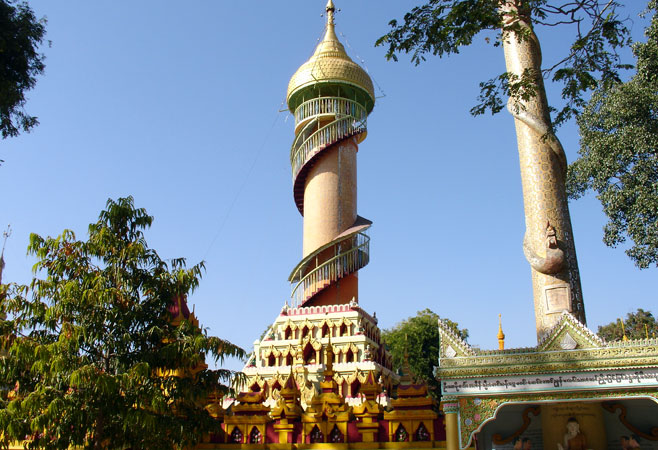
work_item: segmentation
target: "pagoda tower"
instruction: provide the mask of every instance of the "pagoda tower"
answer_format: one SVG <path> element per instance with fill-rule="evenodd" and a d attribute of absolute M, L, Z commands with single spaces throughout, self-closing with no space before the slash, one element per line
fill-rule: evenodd
<path fill-rule="evenodd" d="M 351 404 L 361 403 L 360 387 L 371 371 L 376 373 L 385 391 L 390 389 L 398 377 L 391 372 L 391 357 L 382 344 L 376 318 L 359 308 L 358 271 L 369 262 L 369 237 L 366 233 L 372 222 L 357 215 L 357 154 L 359 144 L 365 139 L 367 118 L 375 103 L 373 83 L 368 74 L 349 57 L 335 34 L 335 5 L 329 0 L 326 7 L 326 24 L 324 36 L 310 59 L 300 66 L 289 82 L 287 93 L 288 106 L 295 119 L 295 135 L 290 152 L 294 201 L 303 218 L 303 257 L 289 276 L 293 293 L 266 335 L 254 344 L 254 353 L 244 370 L 251 391 L 263 391 L 270 405 L 276 401 L 292 367 L 304 404 L 308 404 L 319 387 L 326 364 L 324 350 L 331 341 L 334 349 L 333 376 L 341 395 Z"/>

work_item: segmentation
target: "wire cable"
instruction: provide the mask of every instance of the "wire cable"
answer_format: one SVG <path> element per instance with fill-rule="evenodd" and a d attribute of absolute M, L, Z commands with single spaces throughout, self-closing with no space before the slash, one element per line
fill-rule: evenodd
<path fill-rule="evenodd" d="M 242 192 L 246 186 L 260 156 L 266 144 L 269 140 L 273 130 L 280 116 L 281 112 L 288 111 L 286 110 L 277 110 L 277 112 L 271 126 L 254 157 L 246 174 L 243 178 L 243 181 L 240 186 L 228 208 L 219 226 L 202 259 L 205 261 L 209 254 L 213 246 L 219 237 L 225 226 L 236 203 Z M 281 108 L 285 102 L 285 101 L 281 103 L 279 108 Z"/>

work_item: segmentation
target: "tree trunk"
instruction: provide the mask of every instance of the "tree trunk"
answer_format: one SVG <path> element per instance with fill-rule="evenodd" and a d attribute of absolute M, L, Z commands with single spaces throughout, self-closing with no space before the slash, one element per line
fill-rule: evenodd
<path fill-rule="evenodd" d="M 518 0 L 501 0 L 501 8 L 506 20 L 503 30 L 503 43 L 507 72 L 513 77 L 509 83 L 530 77 L 536 90 L 528 99 L 510 97 L 507 108 L 514 117 L 520 161 L 526 228 L 523 245 L 526 257 L 531 266 L 538 342 L 546 333 L 560 318 L 562 311 L 569 311 L 585 325 L 585 315 L 577 261 L 565 187 L 566 170 L 567 164 L 563 149 L 552 131 L 550 116 L 541 70 L 541 51 L 539 42 L 533 30 L 529 13 L 520 8 L 522 2 Z M 508 29 L 513 25 L 518 25 L 519 29 Z"/>

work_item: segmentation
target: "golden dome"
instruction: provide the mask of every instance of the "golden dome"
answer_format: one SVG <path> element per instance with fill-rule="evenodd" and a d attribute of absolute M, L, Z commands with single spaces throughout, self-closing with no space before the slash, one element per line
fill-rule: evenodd
<path fill-rule="evenodd" d="M 291 103 L 297 104 L 301 102 L 291 102 L 294 96 L 305 88 L 320 83 L 326 83 L 347 84 L 360 89 L 369 96 L 371 101 L 367 109 L 371 110 L 375 100 L 374 87 L 371 79 L 367 73 L 347 55 L 345 49 L 336 36 L 334 26 L 334 13 L 335 9 L 332 0 L 329 0 L 326 8 L 327 14 L 327 22 L 325 34 L 311 58 L 296 71 L 289 82 L 287 94 L 287 101 L 291 111 L 295 108 Z"/>

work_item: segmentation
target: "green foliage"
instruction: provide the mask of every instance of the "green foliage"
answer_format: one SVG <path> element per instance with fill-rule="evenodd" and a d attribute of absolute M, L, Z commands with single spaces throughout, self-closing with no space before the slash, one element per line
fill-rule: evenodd
<path fill-rule="evenodd" d="M 37 118 L 29 115 L 23 110 L 26 102 L 25 93 L 34 87 L 36 83 L 36 77 L 44 72 L 44 56 L 37 51 L 42 42 L 45 34 L 45 19 L 38 20 L 26 2 L 17 3 L 12 0 L 0 0 L 0 130 L 3 138 L 18 136 L 20 129 L 26 132 L 38 124 Z"/>
<path fill-rule="evenodd" d="M 635 313 L 628 313 L 626 318 L 623 322 L 623 327 L 621 319 L 603 326 L 598 326 L 598 336 L 608 341 L 618 341 L 623 339 L 624 333 L 628 339 L 645 339 L 647 336 L 654 339 L 658 334 L 658 323 L 652 313 L 639 308 Z"/>
<path fill-rule="evenodd" d="M 205 432 L 218 429 L 218 425 L 203 408 L 207 395 L 216 391 L 225 392 L 234 372 L 203 369 L 204 356 L 220 362 L 226 357 L 244 357 L 243 350 L 224 340 L 209 336 L 188 320 L 173 325 L 169 308 L 197 288 L 203 268 L 202 263 L 187 269 L 183 258 L 165 262 L 146 243 L 144 232 L 154 220 L 143 209 L 134 207 L 132 197 L 108 201 L 97 222 L 90 225 L 88 241 L 77 240 L 73 232 L 66 230 L 56 238 L 31 235 L 28 253 L 39 258 L 34 267 L 35 277 L 29 286 L 3 285 L 0 310 L 2 341 L 7 357 L 0 357 L 0 386 L 6 386 L 0 398 L 0 429 L 5 431 L 5 445 L 12 440 L 29 438 L 29 448 L 66 449 L 70 447 L 154 449 L 180 448 L 195 443 Z M 179 369 L 188 376 L 163 376 Z"/>
<path fill-rule="evenodd" d="M 439 341 L 438 322 L 439 316 L 429 309 L 418 312 L 416 316 L 407 319 L 388 329 L 382 331 L 382 336 L 393 358 L 393 366 L 396 371 L 403 367 L 406 351 L 408 355 L 408 359 L 411 370 L 418 377 L 427 382 L 431 395 L 438 400 L 439 394 L 439 384 L 434 376 L 434 368 L 439 358 Z M 457 323 L 447 320 L 447 322 L 462 339 L 468 339 L 468 329 L 459 329 Z"/>
<path fill-rule="evenodd" d="M 619 80 L 619 71 L 631 67 L 620 63 L 617 53 L 618 49 L 629 44 L 629 31 L 618 17 L 616 12 L 620 5 L 617 1 L 585 0 L 575 2 L 568 0 L 508 0 L 519 8 L 518 20 L 506 20 L 499 6 L 506 1 L 496 0 L 431 0 L 426 4 L 414 8 L 404 16 L 402 25 L 396 20 L 390 20 L 391 31 L 377 40 L 376 45 L 388 45 L 387 58 L 397 60 L 399 53 L 411 54 L 411 59 L 416 65 L 425 60 L 427 53 L 441 57 L 460 52 L 461 48 L 470 45 L 479 33 L 485 33 L 485 41 L 500 47 L 502 32 L 514 33 L 522 39 L 531 39 L 528 26 L 563 27 L 571 24 L 575 39 L 560 61 L 543 69 L 543 78 L 563 84 L 562 95 L 565 104 L 557 111 L 553 123 L 558 126 L 580 112 L 585 103 L 584 99 L 587 93 L 596 87 L 608 85 Z M 507 72 L 480 83 L 479 103 L 470 111 L 475 116 L 490 110 L 492 114 L 499 112 L 505 105 L 504 98 L 508 96 L 519 97 L 536 95 L 536 75 L 531 73 L 518 78 Z"/>
<path fill-rule="evenodd" d="M 630 238 L 634 245 L 625 252 L 639 268 L 658 267 L 658 14 L 658 3 L 654 0 L 648 4 L 654 15 L 646 32 L 648 42 L 634 45 L 634 53 L 637 59 L 637 72 L 629 82 L 616 84 L 597 90 L 578 121 L 581 137 L 580 158 L 570 166 L 568 176 L 569 197 L 578 198 L 591 189 L 595 191 L 609 220 L 604 229 L 604 242 L 609 246 L 614 247 Z"/>

